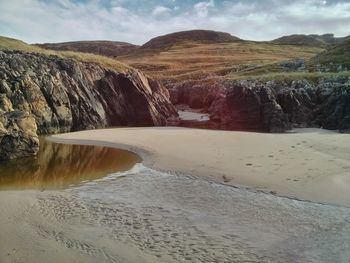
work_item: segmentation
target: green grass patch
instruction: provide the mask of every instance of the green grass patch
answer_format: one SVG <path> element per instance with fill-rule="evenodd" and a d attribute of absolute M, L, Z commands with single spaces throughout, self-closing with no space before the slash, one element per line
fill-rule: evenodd
<path fill-rule="evenodd" d="M 307 80 L 313 83 L 317 83 L 320 79 L 328 79 L 344 77 L 350 77 L 350 71 L 344 71 L 342 72 L 325 72 L 327 73 L 321 72 L 282 72 L 270 73 L 258 75 L 253 75 L 249 76 L 243 75 L 236 76 L 235 80 L 236 79 L 240 79 L 259 80 L 264 82 L 273 80 L 274 81 L 278 81 L 291 82 L 297 80 Z"/>

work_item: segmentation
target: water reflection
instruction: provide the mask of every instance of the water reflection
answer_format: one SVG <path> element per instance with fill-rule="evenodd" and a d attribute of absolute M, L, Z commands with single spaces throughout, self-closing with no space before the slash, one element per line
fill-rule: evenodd
<path fill-rule="evenodd" d="M 132 168 L 136 163 L 141 161 L 137 155 L 126 151 L 103 147 L 59 144 L 50 142 L 42 138 L 39 154 L 35 157 L 13 160 L 4 162 L 0 162 L 0 190 L 39 189 L 60 189 L 83 182 L 100 178 L 114 172 L 122 171 L 126 171 Z"/>

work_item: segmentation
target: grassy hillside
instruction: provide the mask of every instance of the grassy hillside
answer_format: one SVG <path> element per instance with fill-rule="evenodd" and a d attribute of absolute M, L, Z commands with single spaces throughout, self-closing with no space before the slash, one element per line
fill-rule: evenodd
<path fill-rule="evenodd" d="M 259 42 L 239 41 L 224 43 L 213 43 L 209 44 L 187 41 L 183 41 L 165 49 L 140 50 L 130 55 L 119 57 L 120 60 L 136 68 L 140 69 L 155 78 L 162 79 L 170 79 L 168 78 L 181 79 L 196 78 L 202 75 L 224 76 L 229 75 L 231 76 L 247 68 L 253 68 L 281 61 L 297 58 L 309 59 L 325 49 L 317 47 L 285 45 L 279 45 L 266 42 Z"/>
<path fill-rule="evenodd" d="M 112 58 L 92 54 L 76 52 L 68 51 L 55 51 L 43 49 L 39 47 L 27 44 L 25 42 L 18 40 L 1 36 L 0 37 L 0 50 L 17 50 L 27 52 L 33 52 L 45 55 L 55 55 L 61 57 L 73 59 L 84 62 L 96 63 L 104 67 L 123 72 L 129 69 L 130 67 Z"/>
<path fill-rule="evenodd" d="M 128 43 L 123 42 L 107 41 L 77 41 L 75 42 L 54 43 L 42 44 L 36 44 L 36 46 L 47 49 L 59 51 L 72 51 L 86 53 L 90 53 L 98 55 L 101 55 L 109 57 L 116 57 L 122 55 L 128 54 L 137 49 L 139 46 Z"/>
<path fill-rule="evenodd" d="M 149 41 L 143 45 L 142 45 L 141 49 L 156 49 L 168 47 L 187 41 L 199 43 L 218 43 L 231 42 L 236 41 L 240 39 L 227 33 L 208 30 L 192 30 L 188 31 L 184 31 L 168 34 L 154 38 Z"/>
<path fill-rule="evenodd" d="M 297 45 L 305 45 L 322 47 L 326 47 L 327 45 L 336 43 L 339 39 L 335 38 L 333 34 L 317 35 L 315 35 L 293 34 L 295 35 L 284 36 L 279 38 L 272 41 L 272 43 L 280 44 Z"/>
<path fill-rule="evenodd" d="M 139 69 L 156 79 L 174 81 L 192 79 L 199 79 L 205 81 L 218 78 L 237 79 L 249 78 L 270 79 L 300 79 L 304 78 L 317 79 L 325 75 L 325 73 L 309 72 L 291 72 L 280 66 L 280 62 L 297 58 L 302 58 L 307 61 L 311 60 L 309 67 L 320 64 L 338 63 L 350 69 L 350 41 L 334 46 L 327 51 L 323 48 L 306 45 L 294 45 L 276 44 L 269 42 L 235 41 L 219 43 L 204 43 L 200 41 L 176 41 L 171 46 L 158 48 L 140 48 L 128 55 L 121 56 L 116 59 L 92 54 L 68 51 L 55 51 L 43 49 L 37 46 L 29 45 L 21 41 L 0 36 L 0 49 L 20 50 L 75 59 L 80 61 L 97 63 L 105 67 L 120 71 L 125 71 L 131 68 L 125 64 Z M 327 73 L 328 75 L 341 76 L 350 76 L 349 71 L 340 73 Z"/>
<path fill-rule="evenodd" d="M 312 67 L 316 67 L 318 64 L 326 66 L 329 66 L 331 70 L 336 70 L 341 65 L 342 69 L 346 68 L 350 71 L 350 40 L 347 40 L 343 42 L 343 43 L 335 45 L 331 47 L 327 50 L 326 51 L 319 54 L 312 59 L 311 58 L 310 65 Z"/>

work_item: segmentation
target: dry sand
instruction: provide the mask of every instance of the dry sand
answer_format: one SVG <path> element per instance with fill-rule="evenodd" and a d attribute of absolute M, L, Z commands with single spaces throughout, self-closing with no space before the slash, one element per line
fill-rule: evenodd
<path fill-rule="evenodd" d="M 52 140 L 58 142 L 100 145 L 122 148 L 135 152 L 143 158 L 145 165 L 154 169 L 170 171 L 204 177 L 230 185 L 250 188 L 284 196 L 322 203 L 327 203 L 350 207 L 350 135 L 318 129 L 299 129 L 287 134 L 272 134 L 245 132 L 220 131 L 184 128 L 158 127 L 154 128 L 122 128 L 86 131 L 51 136 Z"/>

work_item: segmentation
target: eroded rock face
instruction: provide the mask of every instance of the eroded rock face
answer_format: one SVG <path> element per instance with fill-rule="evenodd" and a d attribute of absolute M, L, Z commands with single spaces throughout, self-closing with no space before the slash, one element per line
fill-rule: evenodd
<path fill-rule="evenodd" d="M 349 86 L 350 82 L 350 78 L 333 78 L 331 79 L 322 79 L 316 83 L 312 83 L 305 80 L 294 81 L 290 84 L 286 83 L 274 83 L 273 88 L 277 90 L 276 86 L 280 86 L 277 95 L 277 101 L 282 106 L 283 110 L 288 116 L 289 121 L 296 127 L 320 127 L 331 130 L 337 130 L 342 131 L 347 129 L 347 121 L 350 116 L 350 91 Z"/>
<path fill-rule="evenodd" d="M 174 118 L 177 114 L 175 109 L 169 101 L 169 93 L 162 85 L 149 79 L 138 71 L 129 69 L 122 73 L 107 69 L 92 63 L 84 63 L 73 60 L 58 57 L 12 51 L 0 51 L 0 109 L 5 113 L 15 110 L 23 112 L 34 118 L 38 134 L 48 134 L 106 127 L 111 126 L 155 126 L 166 125 L 168 119 Z M 17 139 L 22 140 L 22 136 Z"/>
<path fill-rule="evenodd" d="M 201 83 L 200 81 L 186 81 L 173 85 L 169 85 L 169 91 L 171 95 L 171 99 L 174 104 L 185 104 L 195 109 L 203 109 L 210 114 L 211 123 L 210 128 L 237 130 L 248 130 L 272 132 L 283 132 L 291 128 L 286 115 L 282 110 L 281 106 L 277 103 L 274 91 L 257 82 L 245 81 L 210 80 Z"/>
<path fill-rule="evenodd" d="M 34 118 L 30 114 L 20 111 L 13 111 L 9 112 L 0 114 L 0 161 L 10 159 L 29 156 L 36 154 L 39 150 L 39 140 L 37 134 L 37 126 Z"/>
<path fill-rule="evenodd" d="M 219 126 L 227 129 L 244 130 L 249 130 L 273 132 L 282 132 L 287 130 L 291 127 L 286 116 L 282 110 L 281 106 L 277 103 L 275 95 L 273 91 L 260 84 L 246 81 L 227 81 L 222 84 L 226 87 L 225 91 L 214 99 L 209 109 L 211 115 L 211 119 L 219 123 Z"/>
<path fill-rule="evenodd" d="M 171 99 L 174 104 L 185 104 L 197 109 L 203 109 L 210 114 L 213 127 L 222 129 L 267 131 L 272 132 L 282 132 L 295 127 L 320 127 L 333 130 L 348 131 L 350 127 L 350 81 L 348 77 L 347 78 L 320 79 L 316 84 L 306 80 L 298 80 L 289 82 L 277 81 L 240 80 L 240 81 L 217 80 L 213 82 L 186 81 L 174 84 L 167 84 L 171 95 Z"/>

